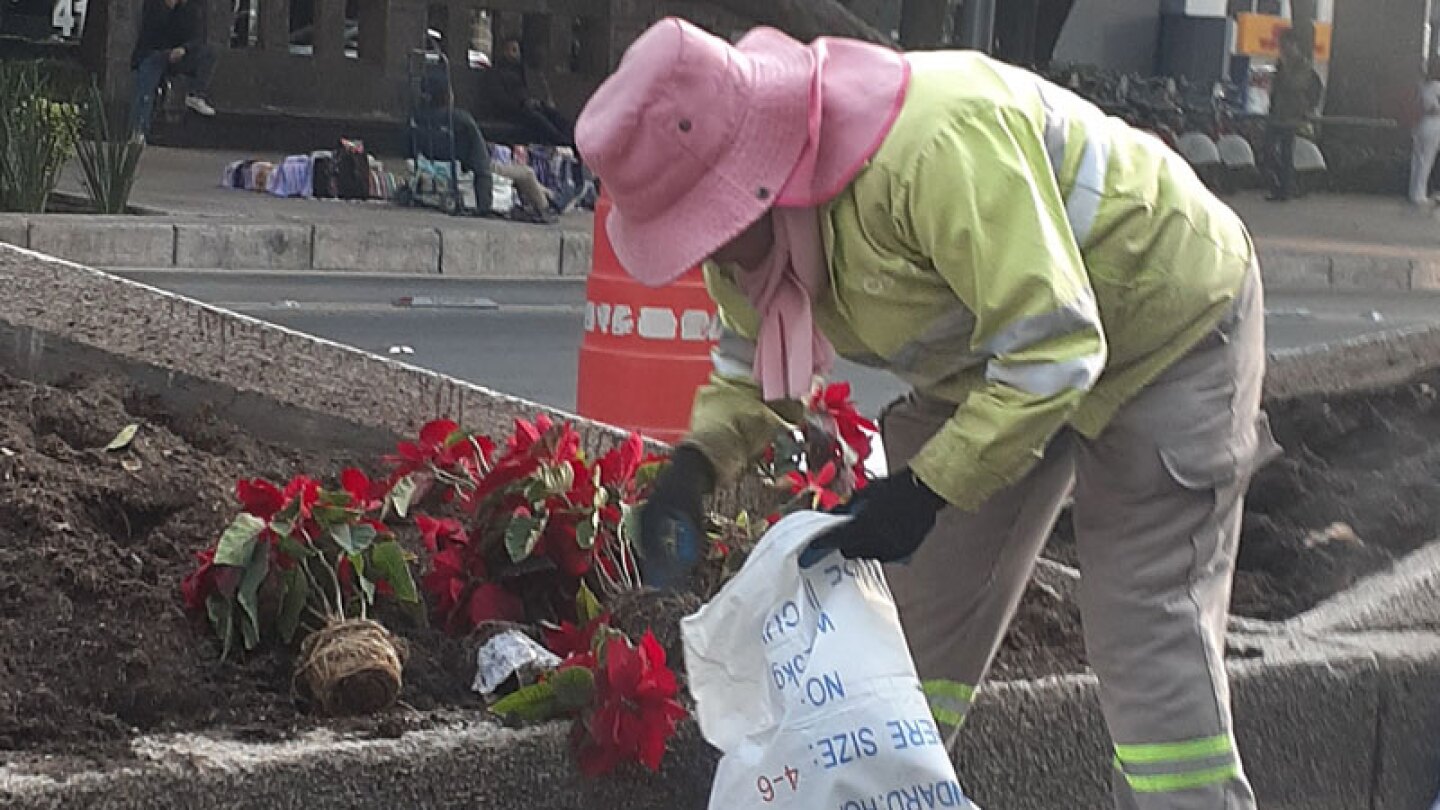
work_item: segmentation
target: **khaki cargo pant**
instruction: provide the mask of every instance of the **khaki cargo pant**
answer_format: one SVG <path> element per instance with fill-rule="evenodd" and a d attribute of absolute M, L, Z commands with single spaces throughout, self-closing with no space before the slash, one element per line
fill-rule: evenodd
<path fill-rule="evenodd" d="M 1067 430 L 1051 441 L 1044 458 L 1022 481 L 998 493 L 975 513 L 944 509 L 934 531 L 909 564 L 891 566 L 887 572 L 921 678 L 948 681 L 947 704 L 961 717 L 996 651 L 1064 501 L 1073 488 L 1073 518 L 1082 577 L 1079 592 L 1088 658 L 1099 678 L 1102 709 L 1115 745 L 1114 806 L 1120 810 L 1252 810 L 1256 803 L 1234 747 L 1228 685 L 1223 663 L 1225 629 L 1245 490 L 1252 471 L 1276 451 L 1259 405 L 1265 359 L 1262 291 L 1256 268 L 1224 321 L 1204 341 L 1129 402 L 1095 442 Z M 891 470 L 904 465 L 952 414 L 954 405 L 913 395 L 891 406 L 880 420 Z"/>

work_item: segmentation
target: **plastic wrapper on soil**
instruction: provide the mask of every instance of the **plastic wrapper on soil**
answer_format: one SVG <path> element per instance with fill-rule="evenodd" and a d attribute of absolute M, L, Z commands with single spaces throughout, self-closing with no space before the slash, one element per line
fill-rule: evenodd
<path fill-rule="evenodd" d="M 521 687 L 533 683 L 541 672 L 555 669 L 562 662 L 557 656 L 519 630 L 509 630 L 496 635 L 479 647 L 477 654 L 477 671 L 471 687 L 473 691 L 486 696 L 493 694 L 513 676 Z"/>

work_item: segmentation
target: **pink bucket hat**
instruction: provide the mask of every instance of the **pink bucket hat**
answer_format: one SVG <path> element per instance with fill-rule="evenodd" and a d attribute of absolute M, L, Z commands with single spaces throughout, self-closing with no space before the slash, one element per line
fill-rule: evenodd
<path fill-rule="evenodd" d="M 670 283 L 745 230 L 773 206 L 814 206 L 840 192 L 880 145 L 898 115 L 909 76 L 908 63 L 896 52 L 857 41 L 822 38 L 808 47 L 773 29 L 756 29 L 734 46 L 684 21 L 671 17 L 652 26 L 628 49 L 617 70 L 593 95 L 577 121 L 576 138 L 580 153 L 600 178 L 613 203 L 607 230 L 618 257 L 629 275 L 652 287 Z"/>

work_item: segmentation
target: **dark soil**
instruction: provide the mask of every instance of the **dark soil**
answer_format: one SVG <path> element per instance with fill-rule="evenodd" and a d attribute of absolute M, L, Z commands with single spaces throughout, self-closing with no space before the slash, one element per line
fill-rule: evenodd
<path fill-rule="evenodd" d="M 1248 492 L 1231 607 L 1234 614 L 1266 620 L 1283 620 L 1294 616 L 1440 536 L 1440 371 L 1430 371 L 1396 388 L 1379 392 L 1301 398 L 1267 405 L 1275 437 L 1286 453 L 1257 473 Z M 1076 564 L 1073 536 L 1066 520 L 1062 519 L 1045 555 L 1072 566 Z M 1043 621 L 1063 630 L 1070 617 L 1041 610 Z"/>
<path fill-rule="evenodd" d="M 210 544 L 234 515 L 233 485 L 238 478 L 258 475 L 281 481 L 300 471 L 333 476 L 349 459 L 305 455 L 263 444 L 215 418 L 173 420 L 149 400 L 129 395 L 122 384 L 102 381 L 43 388 L 0 375 L 0 749 L 114 753 L 123 749 L 115 744 L 138 732 L 226 727 L 245 737 L 282 737 L 311 723 L 291 701 L 289 653 L 274 652 L 223 665 L 203 620 L 186 614 L 179 597 L 179 580 L 192 569 L 194 553 Z M 409 638 L 411 652 L 401 699 L 413 709 L 355 725 L 385 735 L 424 719 L 417 711 L 469 701 L 463 646 L 432 631 L 392 624 Z M 132 445 L 121 452 L 103 449 L 128 423 L 141 426 Z"/>
<path fill-rule="evenodd" d="M 1300 613 L 1403 555 L 1440 538 L 1440 371 L 1431 371 L 1402 386 L 1380 393 L 1301 399 L 1269 406 L 1274 433 L 1287 454 L 1258 473 L 1249 491 L 1232 607 L 1234 613 L 1264 619 L 1283 619 Z"/>
<path fill-rule="evenodd" d="M 184 613 L 178 589 L 196 551 L 208 546 L 234 515 L 234 480 L 257 475 L 280 481 L 299 471 L 331 479 L 354 459 L 302 453 L 265 444 L 218 418 L 172 418 L 155 402 L 129 393 L 122 382 L 91 381 L 55 387 L 37 386 L 0 375 L 0 750 L 124 756 L 126 738 L 145 732 L 224 728 L 245 739 L 282 739 L 318 723 L 296 705 L 290 691 L 291 656 L 277 650 L 225 664 L 202 619 Z M 1430 374 L 1393 390 L 1372 395 L 1310 398 L 1271 406 L 1272 421 L 1287 455 L 1256 476 L 1246 515 L 1234 600 L 1236 613 L 1272 620 L 1292 616 L 1440 534 L 1440 374 Z M 376 718 L 341 722 L 342 729 L 389 737 L 433 722 L 435 709 L 481 705 L 468 689 L 473 673 L 473 646 L 397 615 L 381 617 L 408 641 L 410 651 L 401 706 Z M 1077 607 L 1062 596 L 1032 583 L 991 672 L 996 679 L 1018 679 L 1082 670 L 1085 662 Z M 617 626 L 637 632 L 650 625 L 679 666 L 678 618 L 694 610 L 697 601 L 640 596 L 611 604 Z M 1073 547 L 1063 522 L 1046 554 L 1073 565 Z M 128 424 L 140 424 L 136 440 L 125 450 L 107 453 L 103 447 Z"/>

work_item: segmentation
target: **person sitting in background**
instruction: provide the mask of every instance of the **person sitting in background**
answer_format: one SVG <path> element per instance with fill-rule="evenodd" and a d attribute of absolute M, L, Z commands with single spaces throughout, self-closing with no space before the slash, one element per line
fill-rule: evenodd
<path fill-rule="evenodd" d="M 492 163 L 489 148 L 473 116 L 465 110 L 453 108 L 453 91 L 447 73 L 437 70 L 426 73 L 421 82 L 422 106 L 414 111 L 413 118 L 417 132 L 412 144 L 412 158 L 424 157 L 433 161 L 455 160 L 462 170 L 473 173 L 477 212 L 483 215 L 491 214 L 493 197 L 491 173 L 510 179 L 515 185 L 535 221 L 549 222 L 558 214 L 568 210 L 574 201 L 554 199 L 539 181 L 530 167 L 515 163 Z M 451 151 L 453 127 L 454 152 Z"/>
<path fill-rule="evenodd" d="M 204 42 L 203 14 L 197 0 L 145 0 L 139 34 L 131 58 L 131 67 L 136 73 L 135 93 L 131 110 L 131 132 L 142 138 L 149 134 L 156 97 L 162 81 L 168 76 L 181 75 L 189 77 L 189 91 L 185 100 L 186 107 L 199 115 L 211 117 L 217 113 L 207 97 L 216 62 L 216 52 Z"/>
<path fill-rule="evenodd" d="M 494 65 L 490 70 L 488 89 L 488 100 L 493 111 L 510 122 L 526 129 L 528 137 L 534 142 L 554 146 L 574 146 L 574 125 L 549 101 L 537 97 L 530 86 L 528 72 L 524 64 L 520 40 L 512 37 L 504 40 Z"/>

